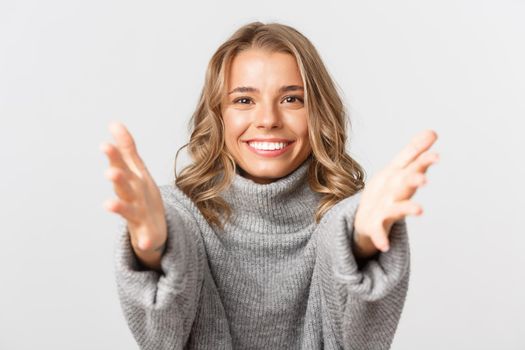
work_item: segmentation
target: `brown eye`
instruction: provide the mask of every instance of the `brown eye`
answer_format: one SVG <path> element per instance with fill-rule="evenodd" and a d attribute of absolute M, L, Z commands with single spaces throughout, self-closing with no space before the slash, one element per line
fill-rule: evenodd
<path fill-rule="evenodd" d="M 302 103 L 303 101 L 303 99 L 298 96 L 286 96 L 284 100 L 291 103 L 298 101 Z"/>
<path fill-rule="evenodd" d="M 251 99 L 247 97 L 241 97 L 239 98 L 235 100 L 234 99 L 234 103 L 238 103 L 240 102 L 242 104 L 249 104 L 249 101 L 251 101 Z M 242 102 L 240 101 L 248 101 L 248 103 Z"/>

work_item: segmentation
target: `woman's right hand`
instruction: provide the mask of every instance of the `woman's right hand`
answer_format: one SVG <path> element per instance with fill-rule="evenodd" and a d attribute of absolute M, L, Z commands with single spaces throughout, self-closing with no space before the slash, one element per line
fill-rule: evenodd
<path fill-rule="evenodd" d="M 116 141 L 116 145 L 104 141 L 100 146 L 101 151 L 105 153 L 109 159 L 110 165 L 106 172 L 106 177 L 113 182 L 113 187 L 118 198 L 108 200 L 103 204 L 106 210 L 119 214 L 126 220 L 132 245 L 136 254 L 143 263 L 149 267 L 158 269 L 160 265 L 160 260 L 167 238 L 167 227 L 165 217 L 165 211 L 160 191 L 139 155 L 134 141 L 130 133 L 122 123 L 114 122 L 109 124 L 109 129 Z"/>

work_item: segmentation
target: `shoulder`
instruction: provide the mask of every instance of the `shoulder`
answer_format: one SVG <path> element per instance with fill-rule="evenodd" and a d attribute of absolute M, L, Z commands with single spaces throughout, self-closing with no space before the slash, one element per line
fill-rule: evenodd
<path fill-rule="evenodd" d="M 201 212 L 197 206 L 192 199 L 185 194 L 175 183 L 169 183 L 158 186 L 162 199 L 166 207 L 177 211 L 188 217 L 193 219 L 202 229 L 211 228 Z"/>
<path fill-rule="evenodd" d="M 346 217 L 349 215 L 354 215 L 359 205 L 363 191 L 361 190 L 351 195 L 346 197 L 340 200 L 336 203 L 324 214 L 320 224 L 325 224 L 332 221 L 337 219 L 343 216 Z"/>
<path fill-rule="evenodd" d="M 178 209 L 192 216 L 195 216 L 197 208 L 193 202 L 182 190 L 172 183 L 169 183 L 158 186 L 161 196 L 163 201 L 166 206 Z"/>

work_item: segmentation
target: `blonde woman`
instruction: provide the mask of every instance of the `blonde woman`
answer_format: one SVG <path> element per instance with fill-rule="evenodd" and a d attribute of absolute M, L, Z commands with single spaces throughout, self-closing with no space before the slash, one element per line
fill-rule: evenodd
<path fill-rule="evenodd" d="M 122 310 L 132 333 L 141 349 L 388 349 L 393 339 L 405 301 L 409 281 L 410 255 L 405 216 L 422 214 L 422 207 L 411 200 L 416 190 L 426 182 L 425 171 L 439 158 L 437 153 L 428 151 L 438 136 L 432 129 L 419 134 L 380 172 L 365 186 L 363 168 L 346 153 L 347 116 L 341 99 L 319 55 L 311 42 L 295 29 L 282 24 L 254 22 L 241 27 L 215 52 L 209 63 L 201 96 L 190 122 L 192 133 L 186 146 L 193 162 L 176 175 L 174 183 L 157 187 L 140 156 L 130 133 L 121 123 L 110 123 L 110 129 L 117 144 L 103 143 L 102 148 L 111 163 L 106 176 L 112 181 L 117 198 L 106 202 L 106 209 L 124 218 L 115 247 L 116 278 Z"/>

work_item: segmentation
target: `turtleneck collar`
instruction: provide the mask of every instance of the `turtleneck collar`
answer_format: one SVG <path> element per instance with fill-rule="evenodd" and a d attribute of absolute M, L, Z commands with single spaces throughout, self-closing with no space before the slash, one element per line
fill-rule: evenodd
<path fill-rule="evenodd" d="M 286 176 L 267 184 L 259 184 L 250 179 L 244 177 L 237 171 L 229 188 L 222 193 L 222 197 L 230 204 L 232 211 L 231 224 L 237 229 L 241 229 L 259 233 L 294 233 L 315 222 L 314 214 L 322 194 L 311 191 L 307 180 L 309 166 L 312 160 L 309 156 L 299 167 Z"/>

